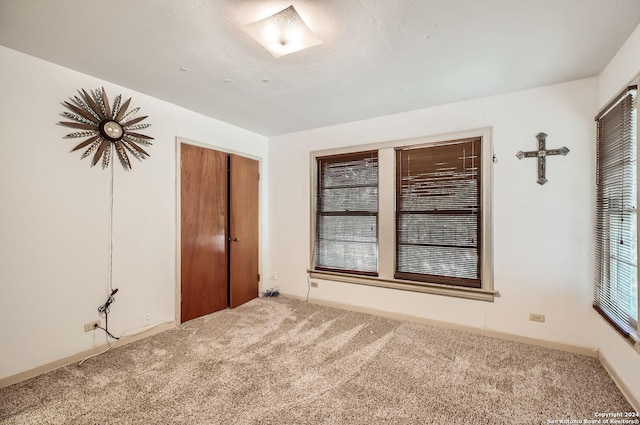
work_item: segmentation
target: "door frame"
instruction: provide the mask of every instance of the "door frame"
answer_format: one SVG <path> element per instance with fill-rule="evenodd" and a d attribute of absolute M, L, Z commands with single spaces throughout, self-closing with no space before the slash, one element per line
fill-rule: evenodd
<path fill-rule="evenodd" d="M 175 277 L 176 281 L 175 292 L 175 321 L 176 325 L 181 325 L 181 218 L 181 154 L 181 144 L 186 144 L 202 148 L 209 149 L 244 157 L 258 161 L 258 166 L 260 179 L 258 186 L 258 270 L 261 278 L 258 284 L 258 291 L 259 295 L 263 276 L 262 267 L 263 222 L 262 218 L 263 206 L 262 192 L 263 178 L 263 158 L 258 156 L 235 150 L 229 148 L 197 141 L 177 136 L 175 140 L 176 164 L 175 162 L 176 188 L 175 192 L 176 208 L 176 223 L 175 246 L 176 273 Z"/>

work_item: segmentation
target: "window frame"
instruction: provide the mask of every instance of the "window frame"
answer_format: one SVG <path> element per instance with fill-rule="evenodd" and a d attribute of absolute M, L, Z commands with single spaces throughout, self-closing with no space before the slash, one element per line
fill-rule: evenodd
<path fill-rule="evenodd" d="M 492 302 L 497 292 L 493 286 L 492 188 L 492 127 L 485 127 L 440 135 L 356 145 L 334 149 L 310 152 L 310 250 L 308 271 L 310 278 L 417 292 L 451 296 Z M 480 243 L 481 247 L 481 284 L 479 288 L 459 286 L 430 281 L 414 281 L 395 278 L 396 260 L 395 246 L 396 230 L 396 170 L 395 149 L 407 147 L 415 148 L 432 146 L 462 139 L 481 137 L 481 165 L 482 169 L 481 192 L 481 220 L 482 226 Z M 315 264 L 316 228 L 316 208 L 318 184 L 318 158 L 326 156 L 370 151 L 378 150 L 379 183 L 378 188 L 378 276 L 364 276 L 348 273 L 318 270 Z"/>
<path fill-rule="evenodd" d="M 395 212 L 396 218 L 395 265 L 394 278 L 422 282 L 429 282 L 448 285 L 468 287 L 482 287 L 482 276 L 481 272 L 482 266 L 481 256 L 482 230 L 482 176 L 482 140 L 479 136 L 471 139 L 453 140 L 441 143 L 436 143 L 426 146 L 422 145 L 417 147 L 412 146 L 396 148 L 396 184 L 395 188 L 396 204 Z M 467 146 L 476 142 L 480 142 L 479 163 L 475 180 L 479 182 L 478 186 L 477 201 L 478 209 L 454 212 L 450 209 L 439 210 L 435 209 L 416 211 L 401 210 L 398 205 L 402 197 L 402 181 L 403 173 L 398 170 L 400 164 L 402 152 L 407 152 L 451 147 L 463 144 Z M 477 229 L 476 236 L 476 249 L 479 254 L 476 263 L 478 278 L 457 277 L 433 274 L 416 273 L 399 270 L 400 240 L 398 236 L 400 232 L 400 220 L 402 216 L 420 215 L 425 213 L 429 215 L 466 216 L 475 216 Z"/>
<path fill-rule="evenodd" d="M 598 218 L 611 219 L 617 216 L 623 217 L 623 211 L 618 216 L 609 209 L 602 210 L 603 217 L 598 216 L 598 204 L 601 190 L 598 181 L 600 177 L 599 161 L 598 157 L 600 150 L 599 121 L 603 118 L 627 96 L 630 92 L 635 90 L 635 100 L 632 100 L 632 116 L 636 122 L 630 127 L 635 128 L 635 161 L 636 165 L 635 186 L 636 206 L 632 212 L 635 217 L 636 227 L 635 232 L 637 244 L 640 234 L 640 216 L 637 203 L 640 199 L 639 187 L 640 181 L 640 168 L 638 164 L 638 150 L 640 146 L 640 131 L 638 111 L 638 104 L 640 93 L 638 86 L 640 82 L 640 78 L 635 78 L 633 82 L 618 94 L 615 99 L 601 110 L 595 118 L 596 124 L 596 162 L 595 166 L 596 184 L 594 197 L 595 201 L 594 227 L 594 268 L 593 307 L 606 322 L 625 339 L 633 344 L 640 340 L 639 336 L 638 321 L 632 317 L 629 318 L 628 328 L 621 327 L 619 323 L 607 313 L 606 306 L 599 305 L 598 301 L 603 301 L 607 304 L 614 303 L 611 296 L 605 300 L 600 300 L 598 296 L 598 288 L 606 294 L 610 291 L 610 287 L 618 286 L 618 281 L 610 280 L 612 264 L 617 267 L 617 263 L 627 263 L 623 259 L 617 258 L 611 252 L 611 230 L 603 232 L 600 238 L 603 246 L 598 248 Z M 636 249 L 636 264 L 634 265 L 636 273 L 636 282 L 640 281 L 640 250 Z M 640 293 L 636 285 L 636 311 L 640 313 Z M 604 259 L 602 264 L 598 263 L 598 249 L 608 261 Z M 602 276 L 608 276 L 606 282 L 599 282 Z M 615 308 L 625 309 L 627 307 L 615 305 Z M 630 212 L 625 210 L 627 215 Z"/>
<path fill-rule="evenodd" d="M 316 195 L 316 215 L 315 238 L 319 239 L 320 228 L 317 224 L 317 217 L 323 215 L 326 217 L 332 216 L 351 217 L 375 217 L 376 225 L 376 267 L 377 269 L 378 224 L 378 214 L 379 204 L 375 212 L 367 211 L 348 211 L 328 212 L 318 211 L 319 204 L 321 203 L 321 198 Z M 360 157 L 365 158 L 375 153 L 377 168 L 378 154 L 377 150 L 368 150 L 345 154 L 322 156 L 316 157 L 316 163 L 323 162 L 328 164 L 341 162 L 345 160 L 352 159 Z M 319 271 L 332 272 L 369 276 L 377 276 L 377 271 L 368 271 L 352 269 L 341 269 L 337 267 L 320 266 L 315 263 L 318 259 L 317 244 L 314 244 L 314 261 L 315 269 Z M 318 169 L 318 174 L 316 180 L 317 187 L 316 194 L 320 193 L 323 189 L 321 176 Z M 378 191 L 378 180 L 375 187 Z"/>

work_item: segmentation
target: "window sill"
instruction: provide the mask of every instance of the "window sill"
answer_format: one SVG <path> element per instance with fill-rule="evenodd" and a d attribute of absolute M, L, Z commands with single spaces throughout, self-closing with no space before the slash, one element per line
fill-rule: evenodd
<path fill-rule="evenodd" d="M 629 337 L 626 338 L 620 334 L 618 330 L 606 320 L 603 321 L 607 324 L 607 326 L 616 333 L 630 346 L 638 353 L 640 354 L 640 337 L 637 330 L 633 328 L 629 330 Z M 600 316 L 602 320 L 603 318 Z"/>
<path fill-rule="evenodd" d="M 635 351 L 640 354 L 640 337 L 639 337 L 637 329 L 632 328 L 629 332 L 629 338 L 625 338 L 627 342 L 631 346 L 632 346 Z"/>
<path fill-rule="evenodd" d="M 493 302 L 495 296 L 499 296 L 497 291 L 491 290 L 444 285 L 395 279 L 386 279 L 378 277 L 368 276 L 360 276 L 334 272 L 312 270 L 308 270 L 310 277 L 319 279 L 347 283 L 357 284 L 394 289 L 440 295 L 484 301 Z"/>

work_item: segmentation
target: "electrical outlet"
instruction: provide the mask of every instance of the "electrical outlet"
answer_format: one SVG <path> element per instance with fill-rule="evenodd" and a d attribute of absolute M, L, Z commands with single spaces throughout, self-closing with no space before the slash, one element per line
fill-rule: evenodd
<path fill-rule="evenodd" d="M 318 288 L 318 284 L 319 283 L 315 282 L 312 281 L 310 285 L 310 286 L 314 288 Z"/>
<path fill-rule="evenodd" d="M 84 330 L 85 332 L 89 332 L 94 330 L 98 327 L 96 326 L 101 326 L 101 322 L 100 320 L 97 320 L 84 324 Z"/>
<path fill-rule="evenodd" d="M 545 321 L 545 315 L 541 314 L 538 314 L 530 313 L 530 321 L 532 321 L 544 323 Z"/>
<path fill-rule="evenodd" d="M 278 279 L 278 275 L 277 272 L 272 272 L 270 277 L 272 280 L 276 280 Z"/>
<path fill-rule="evenodd" d="M 145 314 L 143 318 L 144 325 L 149 325 L 150 323 L 150 316 L 149 314 Z"/>

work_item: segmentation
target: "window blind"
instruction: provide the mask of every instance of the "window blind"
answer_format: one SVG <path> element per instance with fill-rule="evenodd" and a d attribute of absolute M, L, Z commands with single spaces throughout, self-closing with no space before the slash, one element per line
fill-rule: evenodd
<path fill-rule="evenodd" d="M 315 269 L 371 275 L 377 275 L 378 242 L 378 158 L 377 151 L 366 152 L 318 158 L 318 179 L 316 217 Z"/>
<path fill-rule="evenodd" d="M 480 271 L 481 203 L 481 138 L 450 141 L 445 144 L 416 148 L 402 148 L 396 150 L 396 278 L 471 287 L 481 287 Z"/>
<path fill-rule="evenodd" d="M 597 124 L 596 214 L 596 264 L 593 307 L 614 326 L 623 336 L 628 337 L 631 328 L 637 326 L 637 307 L 638 303 L 637 282 L 637 155 L 635 99 L 637 90 L 635 86 L 628 88 L 596 118 Z"/>

